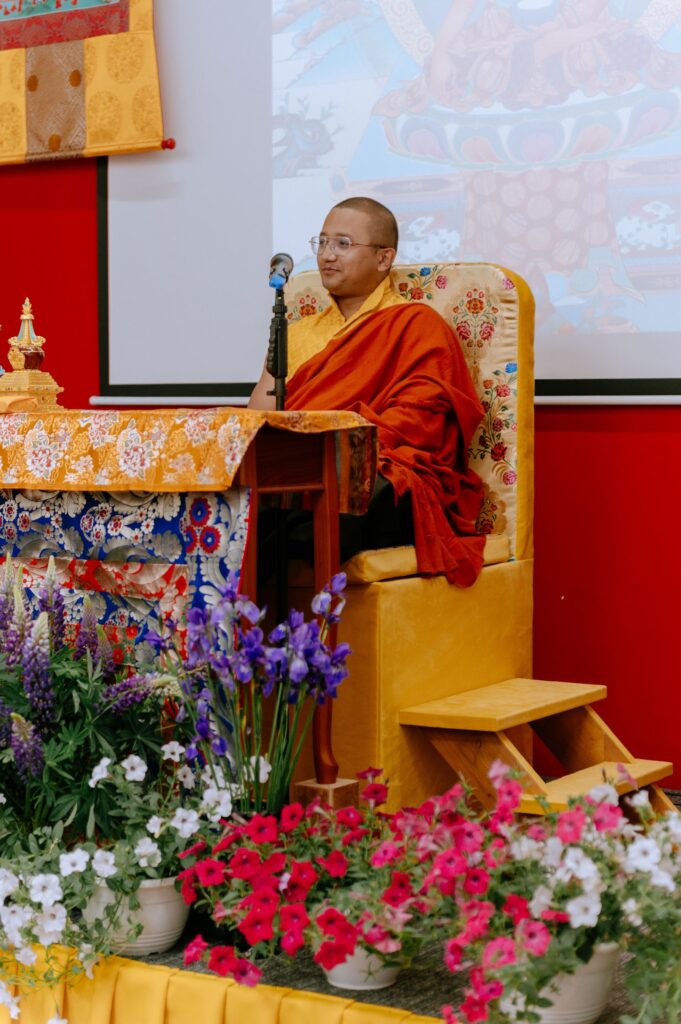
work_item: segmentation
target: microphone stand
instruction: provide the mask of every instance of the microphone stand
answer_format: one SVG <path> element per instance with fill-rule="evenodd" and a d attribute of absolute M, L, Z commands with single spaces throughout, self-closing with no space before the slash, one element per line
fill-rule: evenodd
<path fill-rule="evenodd" d="M 286 379 L 288 371 L 288 344 L 286 310 L 283 287 L 276 287 L 266 364 L 268 371 L 274 379 L 274 389 L 266 393 L 275 396 L 275 410 L 284 410 L 286 393 Z M 275 542 L 274 556 L 276 577 L 276 601 L 278 621 L 282 621 L 287 617 L 288 594 L 287 523 L 288 509 L 279 507 L 276 511 Z"/>
<path fill-rule="evenodd" d="M 287 310 L 284 298 L 283 287 L 277 287 L 270 329 L 269 347 L 267 357 L 267 370 L 274 379 L 274 388 L 266 394 L 275 396 L 275 408 L 282 411 L 285 405 L 286 385 L 286 379 L 288 371 L 288 346 L 286 314 Z"/>

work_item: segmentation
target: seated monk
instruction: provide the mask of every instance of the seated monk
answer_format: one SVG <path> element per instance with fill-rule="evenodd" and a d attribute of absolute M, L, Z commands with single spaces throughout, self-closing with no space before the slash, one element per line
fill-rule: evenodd
<path fill-rule="evenodd" d="M 414 543 L 421 575 L 444 574 L 449 581 L 465 587 L 474 582 L 482 566 L 484 538 L 476 534 L 476 521 L 482 501 L 482 483 L 468 464 L 467 450 L 483 412 L 454 332 L 436 311 L 424 304 L 406 301 L 393 286 L 390 271 L 397 252 L 398 234 L 396 219 L 388 209 L 372 199 L 360 197 L 344 200 L 329 212 L 319 236 L 311 240 L 323 284 L 330 294 L 331 304 L 318 315 L 305 317 L 289 326 L 286 409 L 349 410 L 359 413 L 378 427 L 378 482 L 366 517 L 341 517 L 341 552 L 343 559 L 362 549 Z M 252 408 L 274 408 L 273 379 L 265 369 L 249 400 Z"/>

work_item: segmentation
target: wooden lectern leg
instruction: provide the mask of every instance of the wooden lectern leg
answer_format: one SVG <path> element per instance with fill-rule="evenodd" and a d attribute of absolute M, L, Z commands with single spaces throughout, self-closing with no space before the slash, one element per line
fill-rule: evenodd
<path fill-rule="evenodd" d="M 317 593 L 338 569 L 340 557 L 338 521 L 338 497 L 335 450 L 335 435 L 330 433 L 324 436 L 323 468 L 323 490 L 312 495 L 314 538 L 314 576 Z M 332 701 L 328 701 L 316 709 L 313 721 L 313 755 L 317 783 L 327 786 L 335 783 L 338 776 L 338 765 L 334 757 L 332 747 Z M 335 644 L 337 629 L 333 628 L 328 642 Z"/>

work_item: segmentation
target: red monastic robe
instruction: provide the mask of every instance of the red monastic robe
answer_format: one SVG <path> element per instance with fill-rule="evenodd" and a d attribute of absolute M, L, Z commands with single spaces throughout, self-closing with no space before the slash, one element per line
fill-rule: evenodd
<path fill-rule="evenodd" d="M 380 310 L 363 320 L 345 334 L 330 341 L 323 350 L 299 367 L 287 385 L 286 409 L 352 410 L 378 426 L 378 469 L 391 483 L 397 496 L 411 493 L 418 572 L 427 575 L 444 574 L 448 580 L 461 586 L 471 586 L 482 568 L 485 539 L 474 531 L 482 500 L 481 478 L 468 466 L 467 449 L 483 413 L 455 334 L 437 312 L 423 304 L 411 303 Z"/>

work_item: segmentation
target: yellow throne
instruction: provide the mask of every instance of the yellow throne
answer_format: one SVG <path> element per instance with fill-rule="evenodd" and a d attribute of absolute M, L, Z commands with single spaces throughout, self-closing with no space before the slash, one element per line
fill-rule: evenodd
<path fill-rule="evenodd" d="M 616 779 L 620 761 L 639 785 L 650 785 L 672 772 L 668 762 L 636 760 L 589 706 L 607 695 L 604 686 L 532 680 L 533 374 L 534 301 L 528 285 L 518 275 L 490 263 L 399 266 L 392 271 L 395 285 L 409 300 L 430 303 L 456 330 L 486 413 L 469 450 L 470 461 L 484 482 L 485 497 L 477 528 L 486 535 L 485 564 L 477 583 L 466 590 L 449 585 L 443 577 L 420 578 L 413 546 L 361 552 L 344 565 L 350 586 L 340 637 L 352 645 L 351 674 L 334 705 L 333 746 L 343 775 L 351 776 L 370 765 L 382 768 L 390 783 L 391 807 L 417 803 L 453 784 L 452 772 L 467 777 L 484 803 L 493 800 L 486 769 L 497 756 L 525 772 L 524 811 L 540 811 L 542 800 L 555 807 L 566 806 L 567 796 L 585 791 L 605 776 Z M 290 319 L 323 309 L 328 300 L 317 273 L 309 270 L 290 279 L 286 296 Z M 549 747 L 565 768 L 565 776 L 547 784 L 534 766 L 536 735 Z M 297 607 L 305 606 L 304 579 L 292 574 L 291 603 Z M 672 806 L 654 784 L 650 790 L 656 803 Z M 620 790 L 632 785 L 622 779 Z"/>

